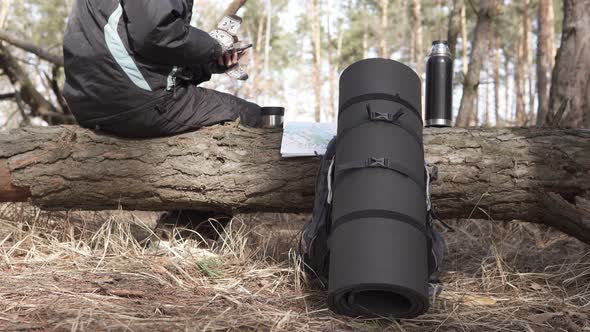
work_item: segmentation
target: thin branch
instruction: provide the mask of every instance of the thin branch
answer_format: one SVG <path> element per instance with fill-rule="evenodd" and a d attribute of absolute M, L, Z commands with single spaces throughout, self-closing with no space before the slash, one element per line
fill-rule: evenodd
<path fill-rule="evenodd" d="M 26 106 L 22 99 L 22 97 L 20 91 L 19 91 L 15 93 L 15 98 L 18 109 L 21 116 L 23 120 L 20 124 L 21 127 L 30 125 L 30 119 L 26 112 Z"/>
<path fill-rule="evenodd" d="M 239 10 L 239 9 L 243 7 L 247 1 L 248 0 L 233 0 L 225 11 L 223 16 L 227 16 L 236 15 Z"/>
<path fill-rule="evenodd" d="M 48 81 L 50 85 L 51 89 L 54 94 L 56 98 L 58 103 L 65 114 L 71 114 L 71 112 L 60 87 L 59 88 L 58 78 L 60 70 L 60 66 L 53 66 L 52 70 L 52 74 L 51 78 L 46 72 L 45 77 Z"/>
<path fill-rule="evenodd" d="M 0 101 L 5 100 L 11 99 L 15 98 L 15 93 L 7 93 L 5 94 L 0 94 Z"/>
<path fill-rule="evenodd" d="M 55 54 L 40 47 L 29 41 L 20 38 L 4 30 L 0 30 L 0 41 L 4 41 L 14 46 L 24 50 L 35 55 L 44 60 L 52 63 L 59 66 L 64 66 L 64 60 L 62 56 Z"/>

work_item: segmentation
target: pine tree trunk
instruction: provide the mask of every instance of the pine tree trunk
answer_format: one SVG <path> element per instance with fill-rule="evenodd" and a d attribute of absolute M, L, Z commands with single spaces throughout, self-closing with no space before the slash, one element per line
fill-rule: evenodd
<path fill-rule="evenodd" d="M 424 73 L 424 62 L 425 54 L 423 42 L 423 36 L 422 13 L 421 0 L 412 0 L 412 25 L 414 30 L 415 38 L 414 36 L 415 44 L 416 70 L 419 76 L 422 78 Z"/>
<path fill-rule="evenodd" d="M 487 49 L 487 40 L 491 26 L 492 17 L 495 15 L 497 3 L 496 0 L 480 0 L 480 4 L 478 12 L 478 18 L 473 40 L 468 72 L 467 72 L 464 83 L 463 94 L 461 101 L 457 122 L 457 126 L 464 127 L 469 126 L 475 116 L 476 118 L 475 110 L 477 99 L 478 90 L 483 63 Z"/>
<path fill-rule="evenodd" d="M 491 104 L 492 100 L 491 96 L 492 88 L 491 90 L 492 78 L 492 73 L 493 67 L 492 69 L 493 57 L 493 50 L 486 58 L 485 71 L 486 75 L 485 94 L 485 104 L 484 125 L 487 129 L 491 127 L 491 108 L 492 108 Z M 492 50 L 493 40 L 492 30 L 490 30 L 489 43 L 489 49 Z"/>
<path fill-rule="evenodd" d="M 526 106 L 525 98 L 526 92 L 526 76 L 525 71 L 526 62 L 525 58 L 526 38 L 524 35 L 524 23 L 520 21 L 519 28 L 519 35 L 520 37 L 517 43 L 517 59 L 515 75 L 516 106 L 516 118 L 515 120 L 516 126 L 523 126 L 527 123 Z"/>
<path fill-rule="evenodd" d="M 464 4 L 461 10 L 461 31 L 463 47 L 463 74 L 466 75 L 468 70 L 468 41 L 467 24 L 466 11 L 465 0 L 463 0 Z"/>
<path fill-rule="evenodd" d="M 456 49 L 459 35 L 461 34 L 462 28 L 462 18 L 461 14 L 463 10 L 464 0 L 453 0 L 453 6 L 452 11 L 450 14 L 448 26 L 448 34 L 447 39 L 451 53 L 455 58 L 457 54 Z M 462 41 L 465 43 L 465 40 Z"/>
<path fill-rule="evenodd" d="M 390 56 L 389 52 L 389 48 L 387 40 L 387 36 L 389 32 L 389 10 L 390 0 L 380 0 L 379 2 L 381 13 L 381 18 L 379 34 L 380 36 L 380 58 L 389 58 Z"/>
<path fill-rule="evenodd" d="M 564 19 L 561 46 L 558 52 L 556 64 L 553 73 L 548 116 L 546 123 L 553 126 L 557 125 L 569 127 L 583 127 L 590 128 L 590 42 L 588 38 L 590 34 L 590 7 L 587 0 L 564 0 Z M 563 119 L 559 114 L 563 109 Z"/>
<path fill-rule="evenodd" d="M 496 127 L 504 127 L 504 122 L 500 113 L 500 66 L 501 60 L 499 47 L 498 40 L 498 35 L 494 29 L 493 36 L 493 41 L 492 45 L 493 53 L 493 71 L 494 93 L 494 107 L 496 122 Z"/>
<path fill-rule="evenodd" d="M 554 25 L 553 0 L 539 0 L 538 17 L 538 22 L 539 30 L 538 35 L 537 58 L 537 88 L 538 100 L 537 125 L 542 126 L 547 115 L 549 104 L 549 93 L 551 78 L 551 72 L 553 68 L 555 33 Z"/>
<path fill-rule="evenodd" d="M 316 122 L 321 122 L 322 84 L 321 76 L 322 66 L 322 62 L 321 51 L 322 47 L 321 42 L 321 28 L 320 5 L 320 0 L 310 0 L 310 15 L 312 39 L 314 68 L 313 73 L 315 104 L 314 113 Z"/>
<path fill-rule="evenodd" d="M 504 78 L 504 82 L 505 104 L 505 112 L 504 117 L 505 125 L 509 127 L 512 122 L 512 112 L 513 108 L 510 100 L 511 93 L 510 84 L 510 78 L 513 77 L 509 74 L 510 72 L 510 62 L 508 59 L 508 55 L 506 51 L 504 51 L 504 55 L 505 59 L 504 64 L 504 69 L 505 73 Z"/>
<path fill-rule="evenodd" d="M 528 110 L 525 125 L 531 125 L 536 117 L 535 116 L 535 96 L 533 80 L 533 59 L 531 50 L 532 44 L 531 38 L 532 32 L 531 12 L 530 7 L 530 0 L 524 0 L 524 13 L 523 18 L 524 40 L 523 55 L 525 62 L 525 72 L 524 82 L 525 89 L 528 93 L 527 97 L 528 101 Z"/>
<path fill-rule="evenodd" d="M 12 0 L 4 0 L 0 6 L 0 29 L 3 29 L 8 15 L 11 4 L 12 4 Z"/>

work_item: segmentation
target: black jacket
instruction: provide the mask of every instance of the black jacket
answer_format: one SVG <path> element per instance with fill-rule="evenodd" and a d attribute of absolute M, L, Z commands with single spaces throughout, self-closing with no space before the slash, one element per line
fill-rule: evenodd
<path fill-rule="evenodd" d="M 67 27 L 64 40 L 64 51 L 66 80 L 64 95 L 75 116 L 81 124 L 121 116 L 171 99 L 179 70 L 189 68 L 190 72 L 195 73 L 194 83 L 199 83 L 210 79 L 209 64 L 222 54 L 221 46 L 205 32 L 190 26 L 193 6 L 193 0 L 76 0 Z"/>

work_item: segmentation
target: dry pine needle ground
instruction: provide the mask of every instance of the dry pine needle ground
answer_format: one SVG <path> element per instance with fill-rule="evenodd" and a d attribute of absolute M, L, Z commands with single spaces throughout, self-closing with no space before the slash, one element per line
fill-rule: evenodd
<path fill-rule="evenodd" d="M 25 204 L 0 205 L 0 331 L 176 331 L 260 330 L 278 331 L 590 331 L 590 251 L 587 246 L 541 226 L 514 222 L 506 224 L 484 221 L 460 221 L 452 223 L 456 231 L 445 233 L 449 246 L 445 270 L 441 277 L 445 288 L 433 301 L 432 311 L 419 319 L 408 321 L 364 321 L 335 316 L 325 309 L 324 294 L 306 289 L 297 258 L 292 248 L 297 248 L 296 234 L 304 217 L 277 215 L 247 216 L 236 218 L 217 241 L 209 241 L 187 231 L 162 242 L 152 226 L 140 216 L 122 212 L 102 213 L 47 213 Z"/>

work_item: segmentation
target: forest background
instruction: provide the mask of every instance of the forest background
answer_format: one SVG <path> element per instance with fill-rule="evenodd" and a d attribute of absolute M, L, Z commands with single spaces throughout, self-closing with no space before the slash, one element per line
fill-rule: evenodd
<path fill-rule="evenodd" d="M 219 75 L 205 86 L 230 92 L 263 105 L 286 105 L 288 121 L 334 121 L 337 113 L 338 77 L 347 66 L 363 58 L 382 57 L 394 59 L 410 65 L 424 79 L 424 69 L 431 41 L 448 38 L 455 54 L 454 109 L 459 124 L 466 126 L 530 126 L 544 123 L 548 113 L 550 84 L 563 23 L 563 1 L 552 0 L 492 1 L 446 0 L 318 0 L 298 1 L 276 0 L 252 0 L 239 12 L 245 19 L 244 36 L 255 45 L 246 61 L 252 78 L 243 84 Z M 58 66 L 16 48 L 2 46 L 14 59 L 42 100 L 38 102 L 12 96 L 24 85 L 8 75 L 0 75 L 0 127 L 5 130 L 33 123 L 39 125 L 69 122 L 68 118 L 48 120 L 42 105 L 46 100 L 49 111 L 68 113 L 58 91 L 64 80 L 63 71 Z M 51 54 L 60 54 L 64 29 L 73 0 L 3 0 L 0 16 L 0 26 L 14 37 L 31 42 L 42 50 Z M 196 0 L 193 24 L 205 30 L 212 29 L 230 1 Z M 481 50 L 468 75 L 471 54 L 476 43 Z M 476 29 L 484 15 L 490 17 L 487 27 Z M 0 61 L 4 73 L 12 70 L 6 62 Z M 580 126 L 583 120 L 569 120 L 569 125 Z M 468 95 L 463 94 L 465 84 L 469 84 Z"/>

